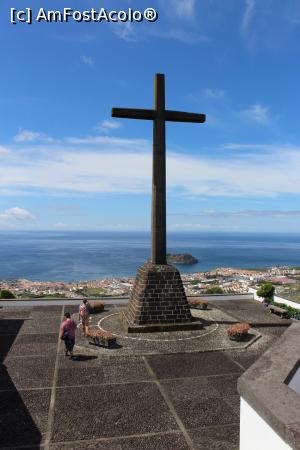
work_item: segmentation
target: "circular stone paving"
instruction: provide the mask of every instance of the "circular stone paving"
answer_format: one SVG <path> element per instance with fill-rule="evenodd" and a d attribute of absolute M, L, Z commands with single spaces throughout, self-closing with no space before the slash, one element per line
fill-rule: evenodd
<path fill-rule="evenodd" d="M 166 353 L 195 352 L 232 349 L 242 349 L 247 347 L 256 341 L 261 336 L 256 330 L 250 329 L 248 340 L 245 342 L 237 342 L 229 340 L 226 330 L 231 324 L 238 321 L 217 308 L 211 307 L 207 310 L 191 310 L 193 316 L 201 320 L 203 324 L 203 329 L 195 330 L 163 332 L 141 333 L 129 333 L 125 332 L 119 317 L 124 308 L 111 308 L 100 314 L 95 314 L 91 316 L 90 329 L 99 329 L 113 333 L 117 338 L 117 344 L 109 348 L 95 345 L 90 339 L 82 336 L 79 329 L 76 338 L 76 346 L 82 349 L 94 351 L 101 354 L 110 355 L 133 355 Z"/>
<path fill-rule="evenodd" d="M 204 329 L 197 330 L 162 332 L 140 333 L 129 333 L 125 332 L 120 319 L 120 313 L 113 313 L 99 319 L 98 328 L 105 331 L 109 331 L 119 338 L 153 342 L 174 342 L 199 338 L 206 334 L 216 331 L 219 325 L 207 313 L 206 320 L 203 316 L 203 321 L 206 325 Z M 201 316 L 197 315 L 198 319 Z M 196 314 L 194 314 L 195 318 Z"/>

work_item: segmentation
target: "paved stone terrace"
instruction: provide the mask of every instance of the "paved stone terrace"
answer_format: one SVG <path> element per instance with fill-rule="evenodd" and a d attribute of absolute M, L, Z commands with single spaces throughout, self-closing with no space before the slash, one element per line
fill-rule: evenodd
<path fill-rule="evenodd" d="M 184 450 L 188 449 L 215 450 L 237 450 L 239 438 L 239 399 L 236 389 L 237 378 L 283 333 L 289 322 L 269 314 L 253 301 L 222 301 L 213 303 L 233 319 L 250 321 L 263 336 L 246 350 L 204 351 L 189 353 L 180 353 L 125 355 L 114 355 L 111 350 L 97 354 L 79 350 L 75 360 L 64 357 L 63 344 L 58 338 L 58 330 L 63 314 L 63 307 L 41 307 L 18 309 L 0 309 L 0 449 L 32 449 L 42 448 L 54 450 L 72 449 L 103 450 Z M 74 306 L 69 311 L 74 313 Z"/>

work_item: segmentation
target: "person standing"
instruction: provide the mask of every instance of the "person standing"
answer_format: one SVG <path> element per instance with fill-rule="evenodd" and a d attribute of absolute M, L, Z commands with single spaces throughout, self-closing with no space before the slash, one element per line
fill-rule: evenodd
<path fill-rule="evenodd" d="M 71 356 L 71 360 L 73 357 L 73 350 L 75 343 L 75 334 L 77 326 L 76 322 L 72 319 L 70 314 L 71 313 L 67 312 L 64 315 L 64 319 L 61 325 L 60 330 L 60 337 L 63 341 L 64 339 L 65 347 L 65 352 L 66 356 Z"/>
<path fill-rule="evenodd" d="M 88 299 L 83 299 L 83 301 L 79 308 L 79 320 L 81 320 L 82 324 L 83 335 L 86 336 L 88 335 L 88 331 L 90 312 L 90 306 L 87 300 Z"/>

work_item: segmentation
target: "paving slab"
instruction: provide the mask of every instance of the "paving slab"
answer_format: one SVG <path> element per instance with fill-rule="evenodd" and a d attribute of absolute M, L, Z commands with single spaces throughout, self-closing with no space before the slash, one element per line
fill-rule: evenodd
<path fill-rule="evenodd" d="M 169 410 L 155 383 L 133 383 L 135 384 L 115 385 L 111 388 L 104 386 L 57 389 L 52 441 L 56 442 L 81 439 L 96 439 L 102 437 L 112 437 L 136 434 L 152 433 L 166 431 L 178 430 L 178 425 Z"/>
<path fill-rule="evenodd" d="M 9 335 L 0 335 L 0 359 L 4 358 L 8 353 L 10 349 L 14 343 L 16 339 L 16 335 L 11 334 Z"/>
<path fill-rule="evenodd" d="M 161 381 L 162 386 L 171 400 L 178 401 L 184 401 L 195 398 L 208 398 L 225 397 L 237 395 L 237 381 L 240 375 L 240 373 L 232 375 L 222 375 L 206 377 L 187 378 L 183 378 L 172 380 L 165 380 Z"/>
<path fill-rule="evenodd" d="M 204 428 L 200 428 L 196 430 L 191 431 L 190 434 L 196 450 L 239 450 L 239 425 L 231 425 L 229 426 L 214 427 Z"/>
<path fill-rule="evenodd" d="M 63 306 L 57 305 L 46 305 L 44 306 L 36 306 L 32 307 L 32 311 L 37 311 L 41 312 L 45 315 L 50 314 L 61 314 Z M 45 301 L 47 301 L 46 299 Z"/>
<path fill-rule="evenodd" d="M 6 318 L 4 319 L 0 319 L 0 335 L 9 335 L 7 334 L 13 335 L 17 335 L 20 331 L 25 321 L 29 319 L 19 319 Z"/>
<path fill-rule="evenodd" d="M 6 308 L 4 309 L 0 309 L 0 319 L 6 319 L 4 318 L 10 319 L 8 318 L 17 319 L 24 319 L 29 317 L 31 313 L 31 308 L 26 308 L 22 309 L 16 308 Z"/>
<path fill-rule="evenodd" d="M 200 353 L 169 355 L 151 355 L 146 357 L 146 358 L 158 379 L 171 378 L 197 377 L 200 376 L 217 375 L 235 373 L 242 373 L 242 369 L 227 356 L 219 352 Z"/>
<path fill-rule="evenodd" d="M 92 442 L 85 441 L 79 442 L 53 444 L 50 446 L 50 450 L 82 450 L 84 447 L 84 450 L 190 450 L 182 434 L 178 432 L 171 433 L 167 433 L 155 435 L 129 437 L 127 438 L 100 440 Z"/>
<path fill-rule="evenodd" d="M 57 331 L 54 333 L 48 333 L 26 334 L 18 334 L 15 340 L 15 343 L 19 345 L 34 344 L 45 343 L 49 344 L 53 344 L 53 343 L 57 344 L 58 339 L 58 335 Z"/>
<path fill-rule="evenodd" d="M 27 319 L 23 324 L 20 331 L 20 334 L 30 334 L 34 333 L 36 334 L 47 333 L 52 333 L 57 332 L 57 336 L 58 334 L 61 321 L 59 316 L 56 317 L 46 317 L 42 320 L 32 319 Z"/>
<path fill-rule="evenodd" d="M 18 446 L 40 444 L 43 440 L 47 425 L 49 404 L 50 402 L 50 390 L 28 391 L 18 391 L 14 390 L 9 392 L 0 392 L 0 448 L 7 447 L 15 448 Z"/>
<path fill-rule="evenodd" d="M 174 408 L 186 428 L 191 429 L 198 428 L 202 426 L 212 426 L 216 424 L 221 425 L 234 424 L 239 425 L 239 416 L 230 405 L 226 402 L 224 398 L 205 398 L 195 395 L 194 398 L 183 401 L 173 401 Z"/>
<path fill-rule="evenodd" d="M 97 365 L 87 367 L 77 366 L 77 361 L 66 358 L 65 357 L 67 365 L 59 368 L 58 372 L 57 385 L 60 386 L 84 385 L 107 384 L 127 382 L 146 381 L 151 379 L 148 371 L 142 358 L 123 358 L 119 360 L 119 358 L 99 359 Z"/>
<path fill-rule="evenodd" d="M 44 342 L 36 343 L 20 344 L 17 342 L 12 345 L 12 346 L 8 354 L 9 357 L 13 357 L 18 356 L 22 357 L 29 356 L 40 356 L 45 355 L 50 356 L 56 354 L 57 343 L 42 343 Z M 56 339 L 57 341 L 57 336 Z"/>
<path fill-rule="evenodd" d="M 55 361 L 55 357 L 50 355 L 51 356 L 39 357 L 10 357 L 5 360 L 5 366 L 1 366 L 0 370 L 3 376 L 0 377 L 0 389 L 10 389 L 12 384 L 18 389 L 48 387 L 52 386 Z M 7 370 L 7 375 L 4 374 Z"/>

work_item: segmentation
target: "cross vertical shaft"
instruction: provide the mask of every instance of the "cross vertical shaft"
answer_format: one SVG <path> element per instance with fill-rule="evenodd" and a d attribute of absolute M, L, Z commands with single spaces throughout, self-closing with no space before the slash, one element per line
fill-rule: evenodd
<path fill-rule="evenodd" d="M 152 236 L 151 257 L 152 264 L 166 264 L 166 177 L 166 144 L 165 121 L 165 80 L 163 74 L 156 74 L 155 79 L 155 94 L 154 109 L 156 113 L 153 123 L 153 154 L 152 209 L 152 221 L 151 232 Z"/>
<path fill-rule="evenodd" d="M 166 183 L 166 121 L 176 122 L 205 123 L 205 114 L 200 114 L 192 113 L 168 110 L 165 109 L 165 78 L 164 74 L 156 74 L 155 81 L 154 110 L 146 109 L 112 108 L 112 117 L 148 120 L 153 120 L 153 164 L 152 187 L 152 203 L 151 238 L 152 242 L 151 251 L 151 263 L 155 265 L 166 265 Z"/>

